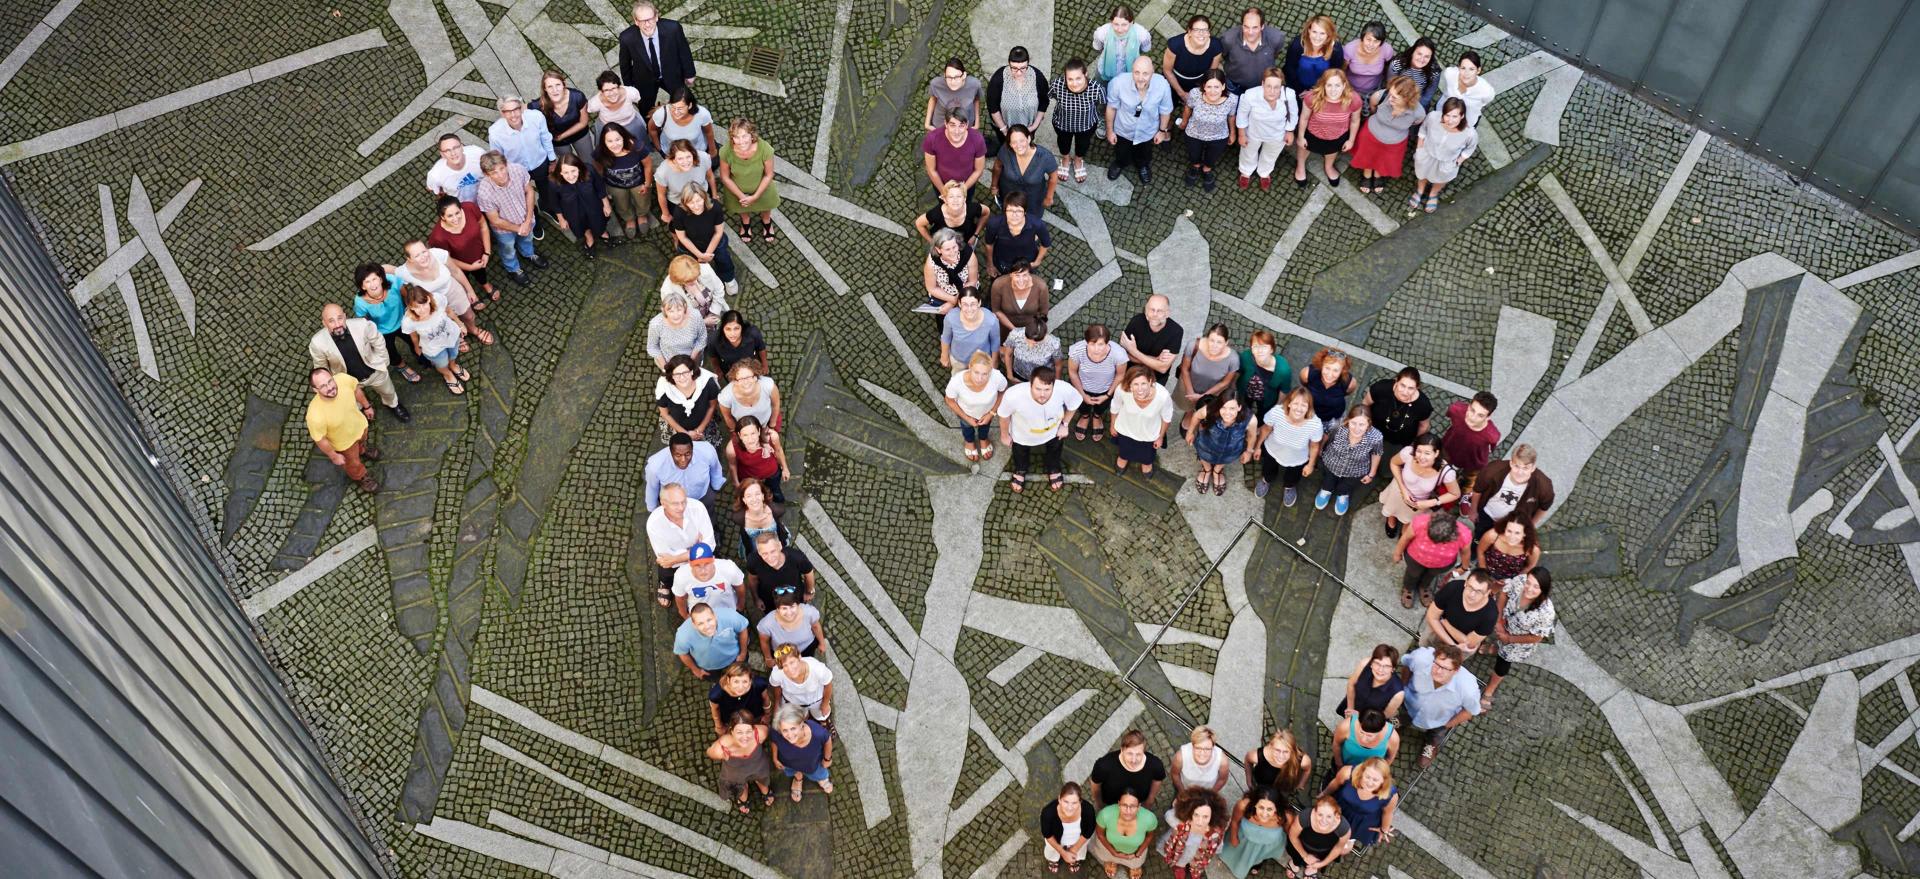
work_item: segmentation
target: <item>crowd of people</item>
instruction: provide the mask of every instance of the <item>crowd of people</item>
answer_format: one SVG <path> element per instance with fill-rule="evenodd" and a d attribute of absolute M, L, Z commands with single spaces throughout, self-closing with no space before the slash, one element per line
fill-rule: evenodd
<path fill-rule="evenodd" d="M 1253 7 L 1223 36 L 1200 14 L 1161 46 L 1123 5 L 1092 33 L 1093 60 L 1071 59 L 1051 81 L 1020 46 L 984 85 L 955 57 L 929 81 L 921 154 L 934 202 L 914 223 L 927 244 L 921 310 L 937 321 L 946 404 L 959 423 L 964 458 L 981 463 L 1008 449 L 1012 492 L 1024 493 L 1036 458 L 1049 490 L 1063 489 L 1065 442 L 1110 444 L 1115 468 L 1152 473 L 1169 443 L 1188 442 L 1196 459 L 1195 489 L 1220 494 L 1253 463 L 1260 498 L 1278 481 L 1287 507 L 1314 472 L 1314 508 L 1342 516 L 1377 490 L 1405 607 L 1426 609 L 1416 645 L 1378 645 L 1352 672 L 1317 789 L 1310 755 L 1285 727 L 1243 757 L 1245 795 L 1230 805 L 1221 797 L 1234 771 L 1210 729 L 1200 726 L 1165 766 L 1134 730 L 1082 780 L 1070 780 L 1040 815 L 1047 869 L 1077 872 L 1089 855 L 1111 876 L 1157 852 L 1180 878 L 1201 875 L 1215 857 L 1241 878 L 1270 858 L 1310 877 L 1345 855 L 1391 840 L 1399 793 L 1391 769 L 1405 738 L 1428 766 L 1453 730 L 1491 708 L 1501 680 L 1551 632 L 1555 616 L 1536 526 L 1554 501 L 1552 483 L 1524 443 L 1499 460 L 1492 393 L 1450 403 L 1443 432 L 1429 430 L 1437 411 L 1412 366 L 1362 386 L 1349 353 L 1324 347 L 1296 369 L 1265 329 L 1237 342 L 1224 324 L 1190 335 L 1157 293 L 1119 330 L 1093 322 L 1068 346 L 1051 329 L 1050 233 L 1043 215 L 1064 180 L 1085 181 L 1092 142 L 1111 147 L 1110 179 L 1131 170 L 1147 185 L 1155 146 L 1182 139 L 1188 185 L 1210 189 L 1233 146 L 1239 187 L 1266 189 L 1289 146 L 1295 183 L 1339 185 L 1342 153 L 1369 195 L 1414 165 L 1412 208 L 1429 211 L 1475 147 L 1474 123 L 1493 94 L 1470 50 L 1443 69 L 1432 39 L 1395 50 L 1377 21 L 1343 43 L 1333 18 L 1313 16 L 1291 37 Z M 790 778 L 787 796 L 800 801 L 808 781 L 832 793 L 834 675 L 811 562 L 784 525 L 790 468 L 768 342 L 742 311 L 728 238 L 777 243 L 774 150 L 745 117 L 720 125 L 692 91 L 697 70 L 683 29 L 643 0 L 619 40 L 618 65 L 595 78 L 592 97 L 552 70 L 532 100 L 502 96 L 484 148 L 447 133 L 425 181 L 433 210 L 425 234 L 404 243 L 398 262 L 356 266 L 351 301 L 326 305 L 310 345 L 309 432 L 320 451 L 371 493 L 373 394 L 397 422 L 410 420 L 390 373 L 411 384 L 434 372 L 456 396 L 472 378 L 460 356 L 498 341 L 479 316 L 504 298 L 492 265 L 523 289 L 551 264 L 537 246 L 557 226 L 590 258 L 660 228 L 671 252 L 645 342 L 655 368 L 660 447 L 645 462 L 646 531 L 655 559 L 654 601 L 679 616 L 672 651 L 689 674 L 706 683 L 721 787 L 740 813 L 774 804 L 773 769 Z M 1460 668 L 1476 652 L 1496 657 L 1486 688 Z M 1058 156 L 1033 138 L 1042 122 L 1054 127 Z"/>

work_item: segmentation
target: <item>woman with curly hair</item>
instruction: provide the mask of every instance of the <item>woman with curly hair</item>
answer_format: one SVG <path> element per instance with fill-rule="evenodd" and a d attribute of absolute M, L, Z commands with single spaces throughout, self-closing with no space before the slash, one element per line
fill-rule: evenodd
<path fill-rule="evenodd" d="M 1215 790 L 1203 787 L 1188 787 L 1177 793 L 1172 807 L 1165 815 L 1166 831 L 1156 848 L 1171 870 L 1174 879 L 1204 878 L 1208 866 L 1224 841 L 1229 816 L 1225 802 Z"/>

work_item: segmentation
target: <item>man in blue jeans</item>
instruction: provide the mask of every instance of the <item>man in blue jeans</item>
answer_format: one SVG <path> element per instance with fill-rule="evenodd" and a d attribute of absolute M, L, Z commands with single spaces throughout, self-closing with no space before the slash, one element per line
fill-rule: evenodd
<path fill-rule="evenodd" d="M 545 269 L 550 263 L 535 252 L 533 237 L 536 191 L 525 167 L 508 161 L 499 151 L 489 151 L 480 158 L 482 178 L 476 189 L 475 203 L 489 222 L 503 266 L 516 283 L 528 287 L 532 279 L 520 265 L 524 258 L 535 268 Z"/>

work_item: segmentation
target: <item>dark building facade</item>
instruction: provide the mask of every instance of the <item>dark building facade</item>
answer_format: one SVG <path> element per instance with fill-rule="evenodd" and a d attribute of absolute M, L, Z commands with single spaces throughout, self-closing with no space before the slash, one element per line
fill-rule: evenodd
<path fill-rule="evenodd" d="M 27 877 L 361 877 L 387 874 L 293 711 L 184 508 L 163 478 L 54 268 L 17 201 L 0 186 L 0 875 Z"/>

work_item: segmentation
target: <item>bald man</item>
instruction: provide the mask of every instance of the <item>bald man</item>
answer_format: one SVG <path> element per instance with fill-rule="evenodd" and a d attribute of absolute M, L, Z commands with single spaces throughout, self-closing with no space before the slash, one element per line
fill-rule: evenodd
<path fill-rule="evenodd" d="M 1156 293 L 1149 296 L 1141 313 L 1132 317 L 1119 338 L 1131 362 L 1142 364 L 1154 373 L 1156 382 L 1164 383 L 1176 362 L 1182 347 L 1184 331 L 1180 324 L 1170 318 L 1170 302 L 1166 296 Z"/>
<path fill-rule="evenodd" d="M 340 305 L 329 303 L 322 308 L 322 328 L 310 339 L 309 352 L 312 368 L 352 376 L 361 388 L 375 392 L 385 407 L 402 423 L 410 421 L 410 412 L 401 404 L 388 374 L 389 358 L 383 338 L 375 324 L 369 319 L 348 317 Z"/>

